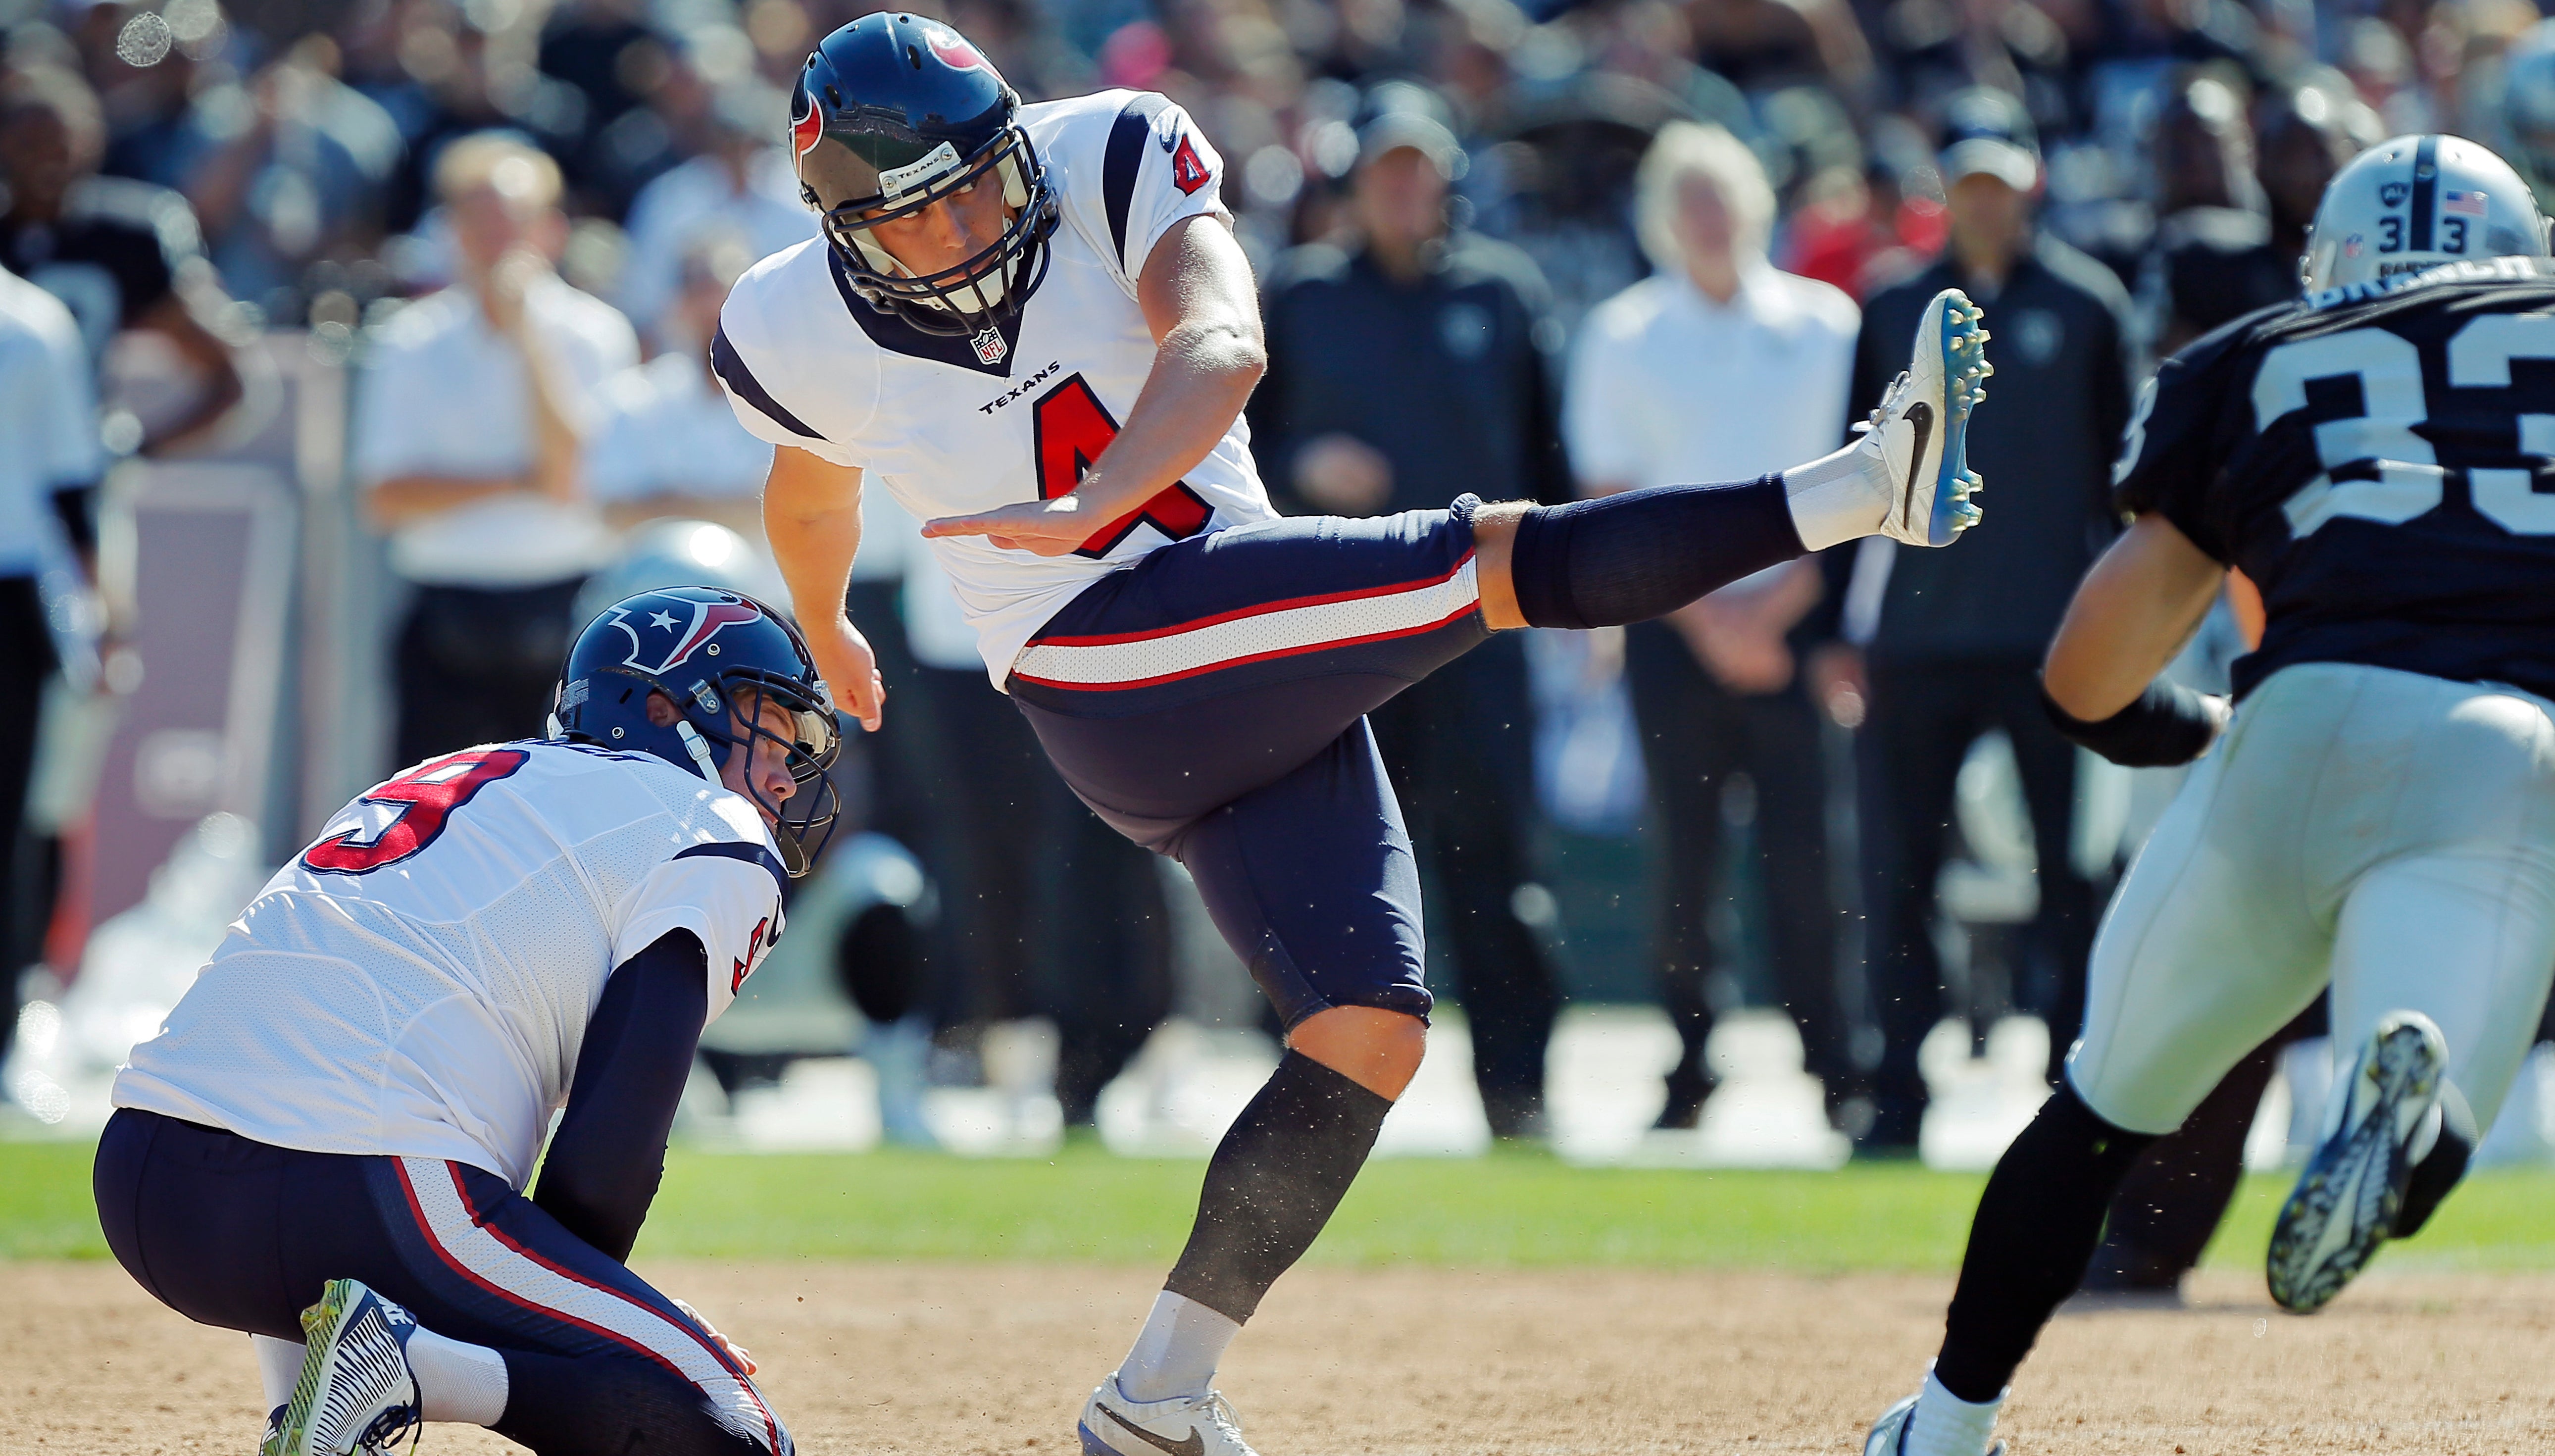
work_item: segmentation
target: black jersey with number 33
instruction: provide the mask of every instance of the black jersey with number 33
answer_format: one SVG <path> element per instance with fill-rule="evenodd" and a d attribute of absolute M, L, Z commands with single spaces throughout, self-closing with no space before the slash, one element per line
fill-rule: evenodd
<path fill-rule="evenodd" d="M 2555 697 L 2555 269 L 2542 260 L 2505 258 L 2323 293 L 2235 320 L 2169 359 L 2138 403 L 2116 474 L 2116 501 L 2127 512 L 2159 512 L 2214 560 L 2243 569 L 2262 591 L 2269 619 L 2261 648 L 2235 667 L 2240 696 L 2280 667 L 2303 662 L 2351 662 L 2466 681 L 2501 681 Z"/>

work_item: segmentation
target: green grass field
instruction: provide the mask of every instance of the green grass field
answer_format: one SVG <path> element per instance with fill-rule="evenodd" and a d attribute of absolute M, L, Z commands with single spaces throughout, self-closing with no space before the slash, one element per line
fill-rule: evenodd
<path fill-rule="evenodd" d="M 1858 1164 L 1836 1173 L 1579 1169 L 1534 1153 L 1515 1153 L 1472 1160 L 1392 1159 L 1370 1165 L 1310 1257 L 1319 1263 L 1479 1268 L 1609 1265 L 1743 1268 L 1813 1272 L 1881 1270 L 1943 1271 L 1955 1268 L 1982 1179 L 1903 1164 Z M 1193 1209 L 1202 1162 L 1120 1158 L 1090 1146 L 1072 1146 L 1048 1159 L 968 1159 L 894 1152 L 853 1154 L 729 1154 L 676 1150 L 639 1252 L 643 1258 L 1054 1261 L 1162 1264 L 1174 1258 Z M 2461 1189 L 2418 1241 L 2388 1252 L 2388 1267 L 2460 1270 L 2555 1270 L 2555 1170 L 2482 1172 Z M 105 1258 L 88 1193 L 89 1149 L 75 1144 L 0 1143 L 0 1258 Z M 2248 1182 L 2210 1260 L 2240 1269 L 2257 1262 L 2286 1181 L 2259 1176 Z"/>

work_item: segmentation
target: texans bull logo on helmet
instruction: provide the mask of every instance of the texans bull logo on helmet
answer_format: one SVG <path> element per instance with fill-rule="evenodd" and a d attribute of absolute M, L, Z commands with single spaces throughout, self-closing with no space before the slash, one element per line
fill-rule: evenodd
<path fill-rule="evenodd" d="M 750 601 L 731 600 L 692 603 L 688 620 L 660 606 L 639 617 L 625 607 L 612 608 L 608 620 L 631 638 L 632 649 L 622 665 L 661 677 L 686 662 L 725 627 L 762 620 L 763 612 Z"/>
<path fill-rule="evenodd" d="M 796 105 L 791 122 L 791 134 L 794 156 L 803 157 L 814 148 L 823 135 L 823 120 L 814 98 L 802 85 L 797 89 L 794 99 Z"/>
<path fill-rule="evenodd" d="M 946 28 L 927 24 L 923 27 L 926 43 L 935 57 L 956 69 L 990 68 L 982 57 L 965 38 Z"/>

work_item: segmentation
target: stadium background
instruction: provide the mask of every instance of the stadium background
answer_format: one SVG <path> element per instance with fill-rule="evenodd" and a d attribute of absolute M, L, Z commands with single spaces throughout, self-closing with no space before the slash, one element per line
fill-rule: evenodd
<path fill-rule="evenodd" d="M 246 1353 L 152 1306 L 104 1259 L 84 1185 L 106 1069 L 155 1020 L 262 873 L 391 764 L 388 654 L 406 599 L 348 480 L 349 397 L 372 330 L 437 276 L 417 156 L 429 139 L 487 124 L 523 131 L 566 164 L 576 227 L 561 273 L 614 298 L 633 197 L 694 149 L 718 106 L 767 107 L 810 37 L 858 12 L 823 0 L 356 0 L 0 2 L 8 64 L 77 68 L 109 103 L 111 166 L 185 189 L 185 137 L 223 139 L 261 106 L 347 153 L 351 182 L 284 151 L 268 211 L 209 241 L 248 397 L 210 449 L 118 465 L 103 510 L 109 576 L 131 592 L 130 633 L 89 685 L 50 690 L 36 820 L 63 848 L 0 1108 L 0 1451 L 243 1440 L 254 1395 Z M 1715 1048 L 1727 1082 L 1701 1137 L 1669 1145 L 1642 1134 L 1673 1039 L 1647 1002 L 1638 794 L 1586 795 L 1587 761 L 1547 772 L 1536 883 L 1518 909 L 1560 957 L 1573 1000 L 1554 1047 L 1551 1137 L 1493 1148 L 1463 1067 L 1462 1017 L 1451 1016 L 1378 1164 L 1237 1353 L 1229 1380 L 1271 1450 L 1840 1448 L 1921 1363 L 1982 1169 L 2037 1102 L 2040 1030 L 1986 976 L 1927 1047 L 1938 1099 L 1923 1165 L 1845 1163 L 1779 1015 L 1730 1016 Z M 2206 73 L 2241 97 L 2308 87 L 2388 132 L 2448 129 L 2503 146 L 2502 54 L 2540 17 L 2521 0 L 2314 6 L 2291 0 L 1615 0 L 1523 10 L 1506 0 L 963 0 L 944 9 L 1032 98 L 1116 83 L 1160 88 L 1189 107 L 1229 161 L 1228 199 L 1260 266 L 1328 227 L 1364 88 L 1392 78 L 1431 85 L 1473 160 L 1454 203 L 1461 221 L 1525 249 L 1552 284 L 1555 351 L 1589 306 L 1642 275 L 1627 202 L 1641 147 L 1670 117 L 1718 121 L 1755 147 L 1782 200 L 1776 260 L 1849 285 L 1941 242 L 1932 133 L 1942 97 L 1974 82 L 2009 88 L 2031 108 L 2048 166 L 2045 225 L 2139 285 L 2155 228 L 2154 118 L 2165 97 Z M 882 1149 L 855 1015 L 816 965 L 757 977 L 767 1003 L 726 1027 L 727 1079 L 701 1075 L 639 1258 L 759 1350 L 810 1448 L 951 1446 L 908 1418 L 978 1409 L 965 1449 L 1052 1447 L 1085 1380 L 1124 1344 L 1114 1320 L 1176 1249 L 1206 1149 L 1273 1055 L 1239 976 L 1171 883 L 1177 1014 L 1103 1100 L 1097 1136 L 1064 1136 L 1044 1095 L 1053 1034 L 1032 1022 L 995 1027 L 929 1094 L 941 1154 Z M 2348 1448 L 2530 1449 L 2555 1421 L 2545 1395 L 2549 1062 L 2536 1061 L 2495 1138 L 2495 1164 L 2329 1316 L 2281 1321 L 2258 1292 L 2258 1250 L 2305 1106 L 2280 1082 L 2249 1148 L 2250 1182 L 2185 1312 L 2099 1311 L 2059 1326 L 2014 1423 L 2035 1450 Z M 1964 855 L 1942 884 L 1948 942 L 1993 946 L 2030 896 L 2010 774 L 1988 745 L 1963 777 Z M 2084 859 L 2116 861 L 2162 788 L 2097 775 Z M 144 424 L 183 409 L 183 378 L 145 348 L 111 361 L 112 401 Z M 328 84 L 366 94 L 401 132 L 370 157 L 319 117 Z M 1761 926 L 1727 915 L 1730 1008 L 1767 1004 Z M 286 228 L 295 176 L 345 201 L 317 230 Z M 1546 704 L 1546 741 L 1618 704 L 1565 692 Z"/>

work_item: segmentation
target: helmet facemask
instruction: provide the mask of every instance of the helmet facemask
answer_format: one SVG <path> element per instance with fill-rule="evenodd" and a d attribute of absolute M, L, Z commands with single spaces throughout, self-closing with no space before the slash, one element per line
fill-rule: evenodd
<path fill-rule="evenodd" d="M 802 196 L 821 213 L 821 225 L 852 286 L 865 300 L 926 333 L 964 337 L 1018 311 L 1021 302 L 1037 287 L 1048 261 L 1045 241 L 1057 218 L 1056 204 L 1034 151 L 1023 129 L 1010 125 L 972 157 L 962 159 L 947 141 L 909 166 L 878 171 L 838 138 L 819 138 L 799 159 Z M 873 235 L 878 226 L 913 216 L 966 188 L 987 181 L 998 183 L 1011 217 L 997 241 L 956 265 L 927 274 L 914 274 Z M 828 206 L 825 197 L 849 196 Z"/>
<path fill-rule="evenodd" d="M 786 870 L 793 879 L 803 876 L 827 842 L 839 811 L 839 800 L 828 774 L 840 751 L 840 726 L 830 703 L 808 693 L 804 682 L 761 668 L 732 668 L 716 674 L 717 689 L 697 691 L 689 701 L 676 701 L 683 719 L 675 728 L 705 778 L 719 783 L 719 772 L 741 751 L 751 765 L 759 746 L 768 743 L 780 752 L 796 789 L 784 802 L 768 798 L 752 773 L 744 774 L 745 792 L 767 815 Z M 786 740 L 765 722 L 768 705 L 779 705 L 791 715 L 794 732 Z"/>

